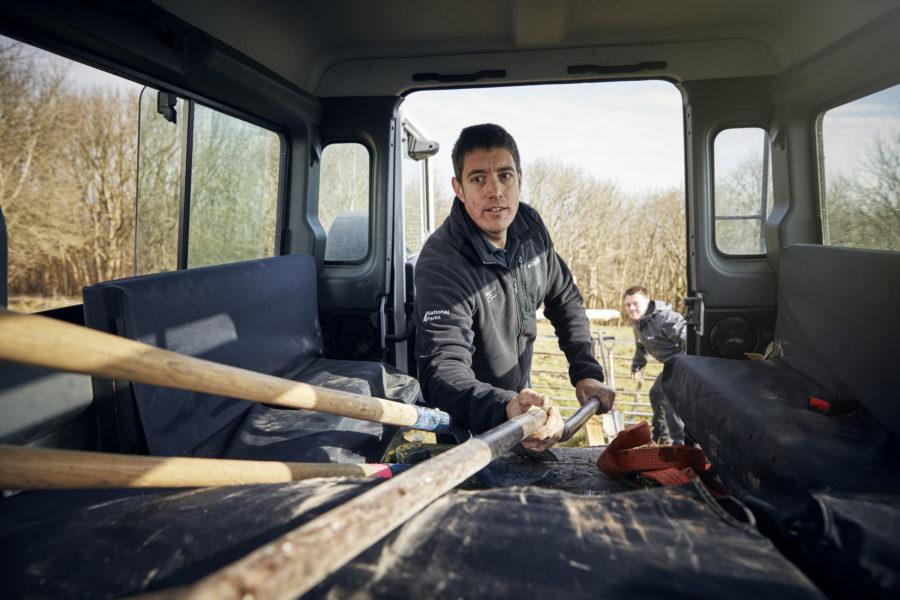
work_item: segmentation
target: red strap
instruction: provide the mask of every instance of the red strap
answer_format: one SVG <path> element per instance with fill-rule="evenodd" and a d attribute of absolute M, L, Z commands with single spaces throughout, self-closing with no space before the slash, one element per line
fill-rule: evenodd
<path fill-rule="evenodd" d="M 600 470 L 611 477 L 620 477 L 639 472 L 641 477 L 650 482 L 665 486 L 680 485 L 699 475 L 708 488 L 716 495 L 727 495 L 727 490 L 713 477 L 705 454 L 701 449 L 688 446 L 644 446 L 651 441 L 650 426 L 645 420 L 627 428 L 618 434 L 598 458 L 597 465 Z"/>
<path fill-rule="evenodd" d="M 608 475 L 616 477 L 631 473 L 672 468 L 678 469 L 691 468 L 696 472 L 703 472 L 706 468 L 707 461 L 704 452 L 698 448 L 683 446 L 663 446 L 657 447 L 649 446 L 640 448 L 622 450 L 611 453 L 606 461 L 598 460 L 598 468 Z"/>
<path fill-rule="evenodd" d="M 706 457 L 701 449 L 685 446 L 669 446 L 638 448 L 649 443 L 651 439 L 650 427 L 646 421 L 640 421 L 619 433 L 598 458 L 597 465 L 601 471 L 612 477 L 619 477 L 630 473 L 671 468 L 681 469 L 690 467 L 696 472 L 703 472 L 706 468 Z"/>
<path fill-rule="evenodd" d="M 645 472 L 641 474 L 643 478 L 662 486 L 671 486 L 680 485 L 688 482 L 698 475 L 689 467 L 684 469 L 673 468 L 669 468 L 658 470 Z"/>

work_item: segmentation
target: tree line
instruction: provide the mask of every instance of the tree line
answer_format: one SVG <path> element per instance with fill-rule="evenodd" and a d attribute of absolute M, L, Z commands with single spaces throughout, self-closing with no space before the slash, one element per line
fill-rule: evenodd
<path fill-rule="evenodd" d="M 583 169 L 560 161 L 539 158 L 523 164 L 523 184 L 520 199 L 537 209 L 551 234 L 556 250 L 572 271 L 587 308 L 611 308 L 621 311 L 624 291 L 632 285 L 645 285 L 654 298 L 671 302 L 677 310 L 682 310 L 686 288 L 684 192 L 674 188 L 637 193 L 622 192 L 615 183 L 592 176 Z M 438 176 L 435 190 L 437 223 L 441 223 L 449 212 L 453 196 L 449 177 Z"/>
<path fill-rule="evenodd" d="M 0 44 L 0 202 L 7 224 L 9 252 L 8 278 L 10 295 L 79 296 L 82 284 L 115 278 L 133 272 L 134 207 L 137 141 L 137 101 L 116 90 L 99 88 L 75 90 L 66 80 L 64 67 L 58 62 L 29 51 L 19 44 Z"/>
<path fill-rule="evenodd" d="M 104 88 L 75 88 L 66 81 L 64 65 L 12 43 L 0 43 L 0 202 L 9 230 L 9 296 L 79 296 L 83 285 L 135 274 L 136 232 L 139 273 L 174 268 L 178 215 L 178 160 L 180 135 L 161 118 L 142 134 L 142 152 L 169 158 L 143 162 L 141 170 L 141 214 L 135 215 L 139 100 L 135 95 Z M 524 165 L 522 198 L 540 211 L 559 253 L 571 268 L 588 308 L 622 308 L 622 293 L 631 285 L 642 284 L 656 297 L 682 310 L 686 287 L 685 199 L 683 190 L 674 188 L 631 193 L 564 162 L 538 158 Z M 273 254 L 279 148 L 276 136 L 261 136 L 249 130 L 230 141 L 213 137 L 197 140 L 196 182 L 207 182 L 192 203 L 192 234 L 208 254 L 189 253 L 205 264 Z M 831 244 L 900 250 L 900 132 L 884 132 L 871 146 L 854 175 L 833 174 L 828 177 L 822 218 Z M 716 206 L 744 215 L 759 198 L 760 166 L 745 162 L 734 172 L 718 176 Z M 357 198 L 358 208 L 367 205 L 368 167 L 359 169 L 357 182 L 341 160 L 327 168 L 340 168 L 339 177 L 327 177 L 348 189 L 319 190 L 319 215 L 325 227 L 339 211 L 355 207 L 331 199 Z M 754 252 L 759 242 L 746 232 L 756 225 L 717 228 L 717 243 Z M 437 225 L 448 215 L 453 195 L 448 176 L 439 174 L 435 185 Z M 244 159 L 248 147 L 258 147 L 263 163 L 251 166 Z M 193 209 L 206 211 L 208 225 L 196 231 L 204 219 L 194 219 Z M 228 198 L 253 198 L 246 204 L 229 204 Z M 213 134 L 227 126 L 212 124 Z"/>

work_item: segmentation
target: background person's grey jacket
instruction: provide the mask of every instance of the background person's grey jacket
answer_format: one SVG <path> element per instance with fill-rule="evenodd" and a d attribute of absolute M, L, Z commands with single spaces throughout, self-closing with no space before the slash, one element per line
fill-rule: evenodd
<path fill-rule="evenodd" d="M 635 338 L 636 348 L 631 367 L 632 372 L 638 371 L 646 365 L 648 353 L 661 363 L 684 352 L 686 347 L 686 327 L 683 315 L 673 310 L 671 304 L 660 300 L 651 300 L 644 316 L 638 320 L 632 322 Z"/>

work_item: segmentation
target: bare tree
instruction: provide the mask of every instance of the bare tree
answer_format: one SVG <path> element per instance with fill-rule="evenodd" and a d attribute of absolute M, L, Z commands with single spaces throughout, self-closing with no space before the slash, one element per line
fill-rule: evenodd
<path fill-rule="evenodd" d="M 686 290 L 685 281 L 684 195 L 674 190 L 654 192 L 639 196 L 622 194 L 612 182 L 596 179 L 579 168 L 552 161 L 540 160 L 528 165 L 523 178 L 528 201 L 539 210 L 552 235 L 557 251 L 568 264 L 589 308 L 620 308 L 623 290 L 634 284 L 646 285 L 657 296 L 671 301 L 679 307 Z"/>
<path fill-rule="evenodd" d="M 140 169 L 138 175 L 138 202 L 135 227 L 135 274 L 143 274 L 175 270 L 177 265 L 182 146 L 184 119 L 172 124 L 156 112 L 157 96 L 149 87 L 142 92 L 139 149 Z M 177 113 L 182 115 L 182 104 L 177 104 Z"/>
<path fill-rule="evenodd" d="M 434 221 L 435 227 L 439 227 L 449 215 L 455 195 L 452 188 L 451 181 L 452 175 L 447 173 L 440 169 L 435 168 L 435 179 L 433 187 L 434 201 Z"/>
<path fill-rule="evenodd" d="M 523 167 L 523 187 L 521 199 L 537 209 L 551 234 L 557 252 L 571 269 L 588 308 L 620 308 L 622 292 L 634 283 L 647 286 L 655 296 L 670 301 L 680 310 L 686 292 L 684 194 L 674 189 L 631 195 L 621 193 L 613 182 L 593 177 L 580 168 L 555 160 L 537 159 Z M 449 213 L 453 197 L 448 178 L 439 174 L 435 192 L 436 224 L 440 224 Z"/>
<path fill-rule="evenodd" d="M 81 240 L 72 243 L 67 256 L 71 269 L 83 284 L 124 277 L 133 273 L 134 225 L 138 100 L 119 91 L 96 89 L 70 98 L 68 108 L 72 113 L 72 136 L 64 148 L 65 161 L 61 163 L 72 181 L 74 205 L 73 212 L 81 215 Z"/>
<path fill-rule="evenodd" d="M 0 200 L 7 220 L 9 240 L 9 291 L 12 296 L 43 288 L 52 277 L 46 266 L 49 256 L 59 257 L 59 239 L 50 234 L 46 221 L 47 215 L 56 215 L 52 199 L 59 196 L 64 184 L 61 174 L 53 166 L 60 156 L 59 145 L 65 137 L 69 121 L 65 112 L 65 93 L 64 75 L 60 64 L 16 42 L 0 47 L 0 192 Z M 50 288 L 51 293 L 62 293 L 59 289 Z M 33 241 L 43 239 L 39 245 Z"/>
<path fill-rule="evenodd" d="M 16 44 L 0 48 L 0 113 L 5 121 L 0 131 L 0 200 L 8 217 L 10 253 L 9 285 L 11 295 L 78 296 L 84 284 L 129 274 L 132 251 L 135 164 L 136 108 L 119 93 L 101 90 L 73 90 L 65 81 L 63 60 Z"/>
<path fill-rule="evenodd" d="M 771 200 L 767 204 L 767 215 L 761 215 L 762 201 L 763 171 L 764 165 L 759 154 L 749 153 L 739 161 L 736 167 L 726 173 L 716 174 L 715 189 L 715 210 L 717 219 L 715 223 L 715 243 L 720 250 L 729 254 L 758 254 L 765 251 L 761 233 L 765 219 L 771 211 L 772 205 Z M 767 198 L 772 199 L 772 182 L 769 176 L 766 191 Z"/>
<path fill-rule="evenodd" d="M 60 95 L 64 84 L 64 74 L 58 64 L 43 65 L 39 56 L 27 56 L 23 46 L 16 44 L 0 45 L 0 126 L 0 205 L 9 206 L 22 195 L 32 178 L 40 176 L 39 170 L 46 167 L 47 155 L 54 152 L 52 140 L 64 115 L 61 109 Z"/>
<path fill-rule="evenodd" d="M 370 164 L 368 152 L 362 144 L 352 143 L 332 144 L 326 147 L 321 163 L 318 216 L 321 223 L 326 232 L 339 213 L 350 210 L 367 210 L 369 205 L 369 170 Z"/>

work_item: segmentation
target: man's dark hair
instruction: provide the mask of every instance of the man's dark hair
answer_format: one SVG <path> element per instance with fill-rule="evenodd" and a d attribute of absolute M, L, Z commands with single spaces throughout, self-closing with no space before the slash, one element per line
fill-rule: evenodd
<path fill-rule="evenodd" d="M 513 158 L 517 173 L 521 174 L 520 158 L 516 143 L 512 136 L 503 128 L 495 124 L 488 123 L 470 126 L 463 129 L 454 145 L 452 152 L 452 159 L 455 177 L 461 182 L 465 156 L 470 152 L 477 149 L 489 150 L 493 148 L 503 148 L 509 151 Z"/>
<path fill-rule="evenodd" d="M 643 286 L 639 285 L 635 285 L 627 289 L 624 294 L 622 298 L 633 295 L 640 293 L 649 299 L 650 297 L 649 291 Z"/>

